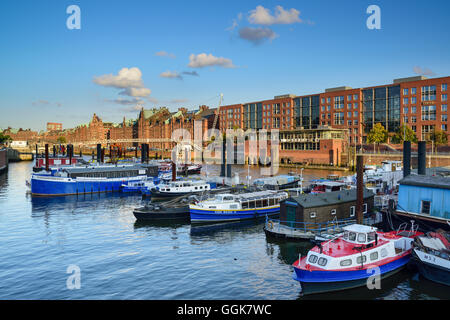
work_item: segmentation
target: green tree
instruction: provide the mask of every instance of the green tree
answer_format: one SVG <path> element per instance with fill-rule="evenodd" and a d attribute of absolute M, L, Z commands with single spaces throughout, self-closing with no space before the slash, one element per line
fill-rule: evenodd
<path fill-rule="evenodd" d="M 0 144 L 6 143 L 7 142 L 12 141 L 11 137 L 8 135 L 4 135 L 1 131 L 0 134 Z"/>
<path fill-rule="evenodd" d="M 392 143 L 399 144 L 404 142 L 402 141 L 410 141 L 416 143 L 417 143 L 418 140 L 416 135 L 414 131 L 409 127 L 407 125 L 403 124 L 393 135 L 391 139 Z"/>
<path fill-rule="evenodd" d="M 65 144 L 66 142 L 66 138 L 63 136 L 61 136 L 57 138 L 57 142 L 61 144 Z"/>
<path fill-rule="evenodd" d="M 388 132 L 384 127 L 384 126 L 379 123 L 377 123 L 368 134 L 367 139 L 368 143 L 375 143 L 378 147 L 380 143 L 386 143 L 389 137 Z"/>
<path fill-rule="evenodd" d="M 448 143 L 448 139 L 447 134 L 443 131 L 434 129 L 430 135 L 429 135 L 427 140 L 431 142 L 431 141 L 434 142 L 435 145 L 444 145 Z"/>

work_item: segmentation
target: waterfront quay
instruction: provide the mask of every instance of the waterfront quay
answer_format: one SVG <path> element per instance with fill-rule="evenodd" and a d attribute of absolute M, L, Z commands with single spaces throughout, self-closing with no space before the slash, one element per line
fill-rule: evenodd
<path fill-rule="evenodd" d="M 416 273 L 405 270 L 383 281 L 380 290 L 369 290 L 365 287 L 317 296 L 301 296 L 299 284 L 292 279 L 292 263 L 297 260 L 300 254 L 305 255 L 314 244 L 308 242 L 291 242 L 267 238 L 263 230 L 264 222 L 249 221 L 236 224 L 193 226 L 186 222 L 143 223 L 137 222 L 132 213 L 133 209 L 141 205 L 141 196 L 118 193 L 109 193 L 47 198 L 43 197 L 31 197 L 26 191 L 25 181 L 31 176 L 33 162 L 10 163 L 8 171 L 0 175 L 0 240 L 2 247 L 0 254 L 0 299 L 245 299 L 386 299 L 391 300 L 450 299 L 448 288 L 422 278 Z M 305 169 L 303 175 L 305 182 L 332 174 L 342 175 L 343 172 Z M 81 277 L 79 289 L 68 286 L 68 280 L 74 271 L 79 270 Z M 220 167 L 213 165 L 202 168 L 202 174 L 219 175 Z M 233 170 L 239 174 L 243 181 L 247 173 L 247 166 L 235 166 Z M 250 167 L 250 176 L 258 177 L 259 167 Z M 293 168 L 280 168 L 280 174 L 290 172 Z"/>

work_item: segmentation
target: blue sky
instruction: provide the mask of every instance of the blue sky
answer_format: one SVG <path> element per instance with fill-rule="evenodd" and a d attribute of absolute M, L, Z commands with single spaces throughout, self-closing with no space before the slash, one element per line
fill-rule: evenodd
<path fill-rule="evenodd" d="M 341 86 L 361 87 L 389 83 L 395 78 L 417 75 L 418 68 L 434 77 L 450 76 L 449 1 L 363 1 L 164 1 L 102 1 L 98 0 L 0 1 L 0 31 L 2 47 L 0 51 L 1 76 L 0 81 L 0 129 L 5 127 L 44 129 L 46 122 L 62 122 L 65 128 L 88 122 L 95 111 L 105 121 L 119 122 L 124 117 L 133 118 L 137 117 L 136 104 L 123 104 L 139 101 L 147 108 L 155 106 L 168 106 L 172 111 L 182 106 L 193 109 L 201 103 L 217 107 L 220 92 L 224 94 L 224 105 L 272 98 L 276 95 L 290 93 L 298 95 L 322 92 L 325 88 Z M 138 68 L 139 83 L 136 87 L 152 93 L 138 97 L 125 93 L 127 88 L 118 86 L 118 72 L 124 68 Z M 381 8 L 381 30 L 370 30 L 366 27 L 367 7 L 373 4 Z M 68 30 L 66 8 L 74 3 L 81 8 L 81 30 Z M 191 63 L 190 55 L 212 55 L 218 65 L 202 67 Z M 275 19 L 267 24 L 250 17 L 259 5 Z M 295 19 L 276 20 L 276 9 L 278 5 Z M 259 43 L 241 33 L 246 27 L 262 36 Z M 155 55 L 163 50 L 168 56 Z M 195 71 L 198 75 L 181 74 Z"/>

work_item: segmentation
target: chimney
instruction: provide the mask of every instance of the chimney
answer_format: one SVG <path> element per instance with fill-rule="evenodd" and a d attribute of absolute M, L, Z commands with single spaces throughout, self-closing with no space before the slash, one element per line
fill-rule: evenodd
<path fill-rule="evenodd" d="M 418 174 L 421 175 L 425 175 L 426 173 L 426 142 L 424 141 L 419 141 L 418 144 Z"/>
<path fill-rule="evenodd" d="M 363 205 L 364 199 L 363 192 L 364 188 L 363 179 L 363 156 L 358 154 L 357 158 L 357 162 L 356 166 L 357 170 L 357 192 L 356 211 L 356 215 L 358 225 L 363 223 Z"/>
<path fill-rule="evenodd" d="M 409 141 L 404 141 L 403 146 L 403 177 L 406 177 L 410 175 L 411 163 L 411 142 Z"/>

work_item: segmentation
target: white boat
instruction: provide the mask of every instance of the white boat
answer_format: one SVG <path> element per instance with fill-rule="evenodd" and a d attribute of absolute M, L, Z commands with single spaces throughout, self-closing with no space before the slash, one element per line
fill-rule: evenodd
<path fill-rule="evenodd" d="M 203 201 L 190 205 L 190 210 L 191 222 L 219 222 L 250 219 L 269 216 L 278 215 L 280 208 L 280 201 L 288 198 L 288 193 L 277 191 L 267 190 L 263 191 L 240 194 L 226 194 L 216 195 L 215 198 Z"/>
<path fill-rule="evenodd" d="M 149 190 L 152 198 L 152 199 L 159 198 L 167 198 L 176 197 L 189 194 L 198 194 L 212 189 L 216 186 L 210 184 L 203 180 L 181 180 L 175 181 L 165 182 L 161 183 L 154 188 Z"/>

